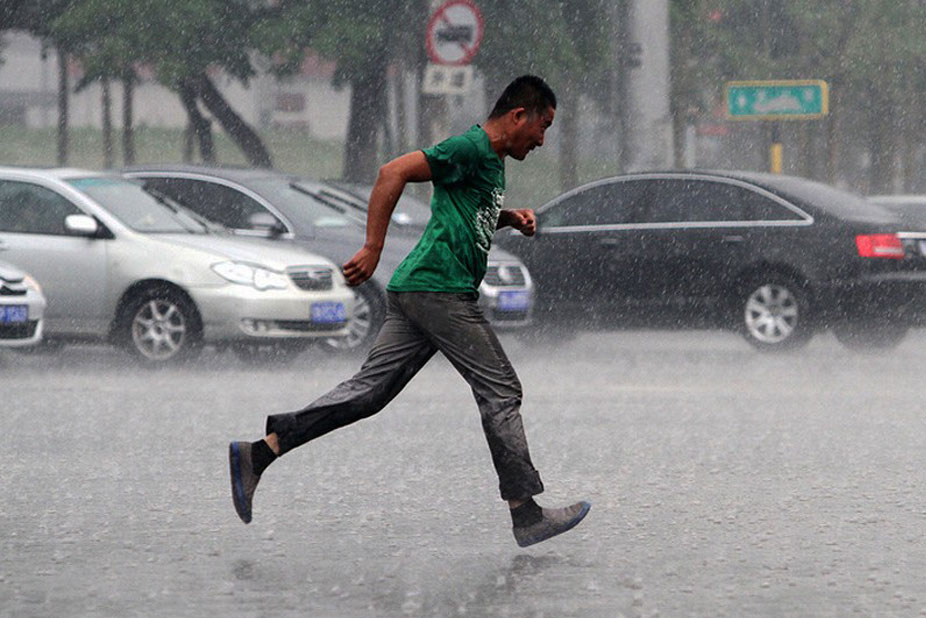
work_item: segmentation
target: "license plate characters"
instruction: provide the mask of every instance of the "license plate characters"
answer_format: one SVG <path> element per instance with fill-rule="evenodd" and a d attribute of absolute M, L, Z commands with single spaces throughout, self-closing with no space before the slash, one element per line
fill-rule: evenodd
<path fill-rule="evenodd" d="M 503 291 L 499 293 L 497 309 L 503 311 L 526 311 L 530 305 L 530 294 L 525 291 Z"/>
<path fill-rule="evenodd" d="M 0 323 L 20 323 L 28 321 L 28 305 L 0 305 Z"/>
<path fill-rule="evenodd" d="M 311 321 L 314 323 L 328 324 L 344 322 L 347 320 L 345 307 L 343 303 L 337 302 L 319 302 L 311 304 Z"/>

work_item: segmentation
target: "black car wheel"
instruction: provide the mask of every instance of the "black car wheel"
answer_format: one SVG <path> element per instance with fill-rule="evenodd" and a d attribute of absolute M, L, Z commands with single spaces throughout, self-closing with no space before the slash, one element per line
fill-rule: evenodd
<path fill-rule="evenodd" d="M 125 347 L 140 360 L 154 364 L 167 363 L 191 358 L 201 350 L 202 342 L 201 321 L 193 304 L 182 294 L 168 287 L 148 288 L 125 304 L 119 327 L 118 338 Z"/>
<path fill-rule="evenodd" d="M 905 337 L 909 329 L 906 325 L 889 323 L 883 324 L 877 324 L 857 322 L 846 322 L 833 327 L 833 332 L 836 337 L 846 348 L 857 351 L 871 351 L 888 350 L 898 346 Z"/>
<path fill-rule="evenodd" d="M 779 275 L 771 274 L 750 279 L 749 283 L 743 287 L 741 310 L 741 331 L 748 342 L 758 349 L 769 351 L 792 349 L 805 345 L 814 334 L 808 319 L 809 304 L 805 293 L 797 283 L 790 279 Z"/>
<path fill-rule="evenodd" d="M 355 302 L 353 315 L 349 327 L 348 335 L 344 337 L 331 337 L 325 339 L 325 345 L 331 350 L 343 352 L 358 351 L 365 351 L 370 347 L 378 334 L 385 318 L 385 307 L 380 295 L 377 290 L 368 286 L 361 286 L 355 293 Z"/>

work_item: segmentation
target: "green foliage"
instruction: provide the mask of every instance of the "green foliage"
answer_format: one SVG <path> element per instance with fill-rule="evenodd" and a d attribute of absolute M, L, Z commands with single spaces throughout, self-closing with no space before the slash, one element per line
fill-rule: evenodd
<path fill-rule="evenodd" d="M 484 38 L 475 63 L 495 88 L 499 88 L 516 76 L 526 73 L 536 73 L 549 80 L 555 89 L 559 86 L 585 85 L 589 93 L 597 89 L 590 83 L 605 70 L 608 57 L 608 35 L 610 27 L 606 19 L 605 0 L 578 0 L 567 2 L 556 0 L 485 0 L 479 4 L 486 23 Z"/>
<path fill-rule="evenodd" d="M 52 22 L 58 16 L 68 11 L 76 0 L 3 0 L 0 4 L 0 32 L 13 29 L 23 30 L 42 38 L 53 38 Z"/>
<path fill-rule="evenodd" d="M 696 34 L 689 54 L 711 64 L 716 76 L 715 85 L 733 79 L 816 78 L 844 84 L 873 85 L 892 92 L 907 87 L 910 71 L 926 63 L 926 42 L 922 35 L 926 26 L 926 7 L 925 3 L 890 0 L 847 0 L 835 4 L 829 0 L 761 0 L 745 3 L 740 0 L 673 0 L 674 15 L 689 20 Z"/>
<path fill-rule="evenodd" d="M 83 59 L 88 79 L 106 76 L 113 77 L 121 75 L 127 66 L 139 62 L 150 63 L 155 69 L 160 81 L 171 87 L 188 77 L 200 74 L 210 67 L 219 66 L 233 76 L 245 81 L 255 74 L 249 55 L 249 48 L 241 42 L 246 41 L 253 18 L 249 3 L 242 0 L 187 0 L 167 3 L 157 0 L 78 0 L 64 13 L 52 22 L 52 31 L 71 43 L 71 48 Z"/>
<path fill-rule="evenodd" d="M 322 56 L 337 63 L 335 84 L 345 84 L 357 79 L 364 79 L 369 75 L 371 66 L 382 66 L 382 58 L 386 54 L 396 26 L 392 21 L 397 11 L 393 3 L 376 0 L 308 0 L 312 7 L 317 31 L 313 46 Z"/>

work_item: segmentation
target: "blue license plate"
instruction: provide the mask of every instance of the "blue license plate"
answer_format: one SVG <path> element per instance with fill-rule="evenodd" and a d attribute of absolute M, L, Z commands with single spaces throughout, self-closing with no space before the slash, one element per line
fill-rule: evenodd
<path fill-rule="evenodd" d="M 314 323 L 321 323 L 326 324 L 343 322 L 346 321 L 346 311 L 343 303 L 333 302 L 320 302 L 311 304 L 311 321 Z"/>
<path fill-rule="evenodd" d="M 526 311 L 530 305 L 530 294 L 525 291 L 503 291 L 499 293 L 497 309 L 503 311 Z"/>
<path fill-rule="evenodd" d="M 0 323 L 19 323 L 28 321 L 28 305 L 0 305 Z"/>

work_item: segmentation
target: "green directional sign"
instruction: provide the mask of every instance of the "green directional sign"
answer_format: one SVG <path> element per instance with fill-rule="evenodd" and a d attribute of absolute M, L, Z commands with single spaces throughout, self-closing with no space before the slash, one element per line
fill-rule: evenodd
<path fill-rule="evenodd" d="M 729 118 L 739 120 L 779 120 L 820 118 L 828 113 L 828 84 L 821 80 L 780 80 L 778 81 L 735 81 L 726 83 L 727 114 Z"/>

